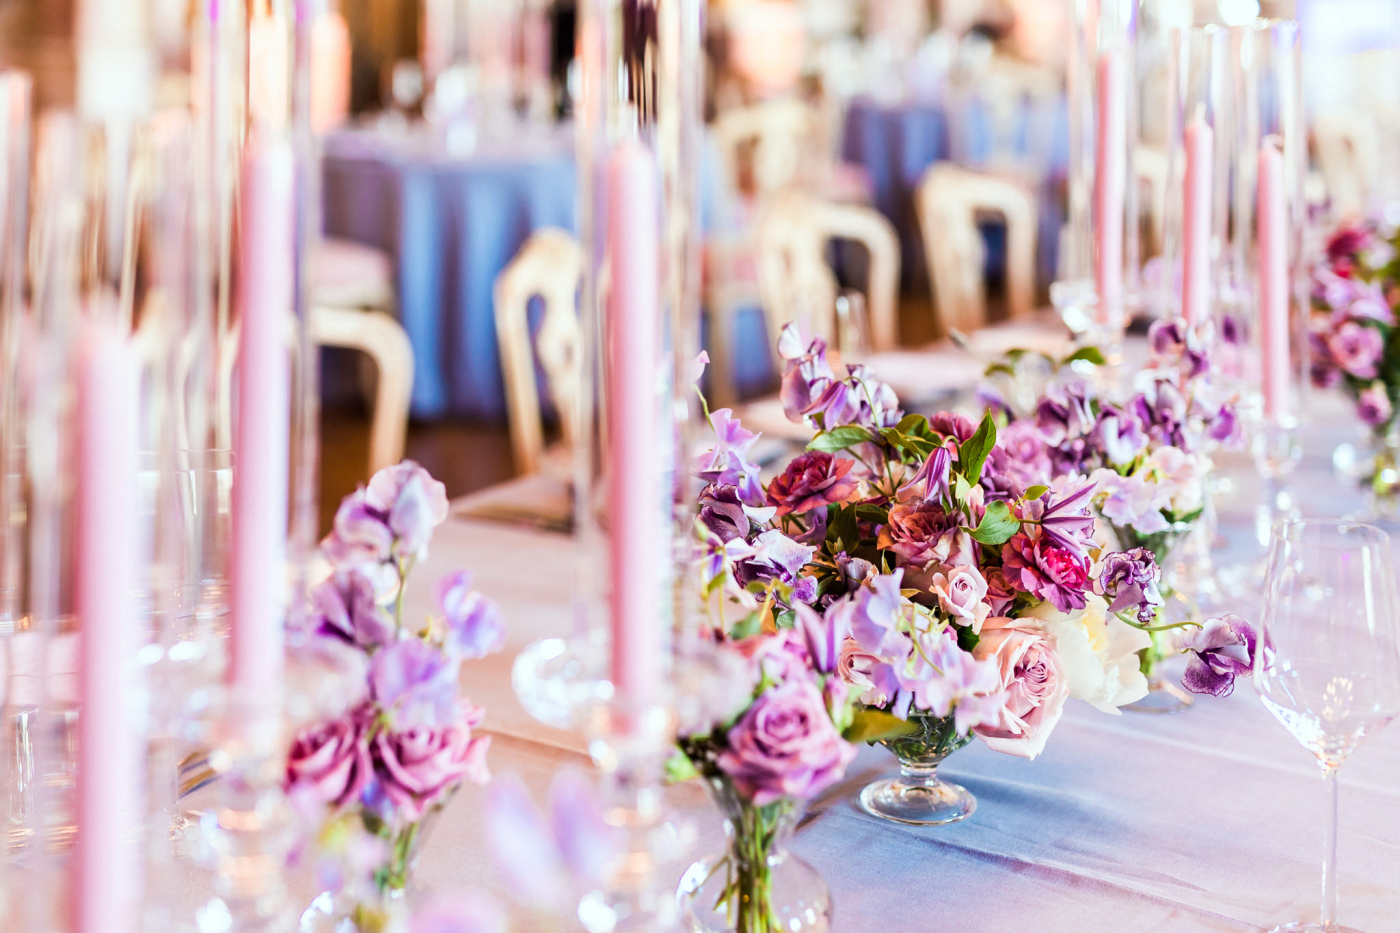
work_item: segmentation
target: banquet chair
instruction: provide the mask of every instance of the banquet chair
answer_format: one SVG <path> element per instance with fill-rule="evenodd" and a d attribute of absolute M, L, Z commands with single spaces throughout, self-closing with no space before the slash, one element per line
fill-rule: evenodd
<path fill-rule="evenodd" d="M 518 472 L 525 474 L 539 472 L 546 464 L 542 410 L 536 382 L 535 355 L 543 371 L 549 391 L 558 410 L 564 449 L 571 448 L 576 436 L 576 416 L 580 376 L 582 334 L 577 312 L 577 294 L 583 278 L 584 254 L 575 238 L 561 229 L 545 228 L 534 233 L 497 278 L 494 287 L 495 322 L 505 384 L 512 446 Z M 537 296 L 543 300 L 544 314 L 532 347 L 528 309 L 531 299 Z"/>
<path fill-rule="evenodd" d="M 1314 121 L 1313 130 L 1318 165 L 1324 180 L 1333 211 L 1340 217 L 1361 215 L 1374 193 L 1380 159 L 1380 145 L 1374 119 L 1369 115 L 1343 113 L 1325 116 L 1320 114 Z"/>
<path fill-rule="evenodd" d="M 1014 318 L 1030 313 L 1034 290 L 1037 207 L 1034 195 L 1019 183 L 997 176 L 975 172 L 941 161 L 930 167 L 916 187 L 916 207 L 939 322 L 943 328 L 972 331 L 986 324 L 985 246 L 977 224 L 980 215 L 999 214 L 1004 218 L 1007 232 L 1006 282 L 1010 316 Z"/>
<path fill-rule="evenodd" d="M 898 236 L 889 221 L 873 208 L 832 203 L 794 192 L 772 202 L 759 223 L 758 272 L 767 327 L 775 350 L 777 333 L 791 320 L 807 326 L 815 333 L 834 339 L 836 332 L 837 279 L 826 258 L 827 245 L 834 240 L 854 241 L 864 246 L 870 256 L 866 302 L 869 309 L 871 349 L 877 352 L 893 350 L 897 343 L 897 294 L 900 271 Z M 721 334 L 716 342 L 723 343 L 726 336 Z"/>

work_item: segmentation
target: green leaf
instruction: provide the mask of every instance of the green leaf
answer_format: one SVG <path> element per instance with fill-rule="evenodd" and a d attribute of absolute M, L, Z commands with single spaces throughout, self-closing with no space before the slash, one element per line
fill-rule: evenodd
<path fill-rule="evenodd" d="M 954 625 L 953 630 L 956 634 L 959 647 L 964 651 L 971 653 L 976 647 L 980 640 L 980 636 L 969 627 Z"/>
<path fill-rule="evenodd" d="M 664 767 L 665 780 L 669 783 L 678 783 L 699 777 L 699 772 L 690 758 L 681 749 L 674 749 L 671 755 L 666 761 Z"/>
<path fill-rule="evenodd" d="M 936 441 L 905 434 L 896 428 L 881 429 L 881 436 L 896 450 L 908 451 L 921 458 L 926 457 L 936 445 Z"/>
<path fill-rule="evenodd" d="M 775 616 L 775 624 L 779 629 L 794 628 L 796 623 L 796 615 L 794 610 L 789 609 L 778 612 Z"/>
<path fill-rule="evenodd" d="M 873 440 L 873 436 L 870 431 L 863 427 L 856 425 L 846 425 L 818 435 L 808 445 L 806 449 L 830 453 L 846 449 L 855 445 Z"/>
<path fill-rule="evenodd" d="M 959 469 L 971 485 L 980 479 L 980 474 L 986 459 L 996 440 L 997 432 L 990 410 L 984 414 L 983 419 L 975 433 L 959 447 Z"/>
<path fill-rule="evenodd" d="M 1081 360 L 1089 362 L 1097 366 L 1106 365 L 1106 360 L 1101 350 L 1093 346 L 1087 346 L 1079 349 L 1061 361 L 1061 365 L 1068 365 Z"/>
<path fill-rule="evenodd" d="M 834 543 L 839 543 L 841 547 L 849 551 L 854 549 L 859 542 L 859 530 L 857 513 L 855 508 L 850 505 L 845 507 L 836 507 L 835 512 L 829 516 L 827 535 L 827 541 Z"/>
<path fill-rule="evenodd" d="M 760 613 L 756 611 L 750 613 L 731 627 L 730 634 L 731 639 L 740 640 L 760 634 L 762 630 L 762 618 Z"/>
<path fill-rule="evenodd" d="M 971 484 L 960 474 L 954 474 L 954 491 L 956 499 L 960 502 L 965 502 L 971 491 Z"/>
<path fill-rule="evenodd" d="M 997 500 L 989 504 L 979 525 L 971 534 L 974 539 L 989 546 L 995 546 L 1003 544 L 1011 538 L 1020 527 L 1019 521 L 1012 515 L 1005 501 Z"/>
<path fill-rule="evenodd" d="M 1026 490 L 1022 497 L 1026 501 L 1033 501 L 1038 499 L 1048 491 L 1048 486 L 1044 485 L 1034 485 Z"/>
<path fill-rule="evenodd" d="M 918 723 L 900 719 L 889 712 L 871 708 L 861 708 L 856 711 L 850 725 L 843 731 L 843 737 L 850 742 L 865 742 L 872 743 L 882 740 L 916 733 L 921 729 Z"/>
<path fill-rule="evenodd" d="M 1012 365 L 1004 362 L 996 362 L 987 366 L 984 372 L 984 376 L 989 378 L 995 375 L 1002 374 L 1015 378 L 1015 370 Z"/>
<path fill-rule="evenodd" d="M 911 414 L 904 417 L 897 426 L 897 430 L 908 436 L 919 438 L 936 443 L 939 437 L 932 429 L 926 416 L 919 414 Z"/>

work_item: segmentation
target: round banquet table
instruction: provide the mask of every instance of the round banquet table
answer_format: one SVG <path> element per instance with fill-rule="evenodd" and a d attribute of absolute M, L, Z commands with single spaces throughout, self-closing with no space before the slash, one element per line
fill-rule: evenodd
<path fill-rule="evenodd" d="M 495 280 L 530 234 L 546 225 L 577 230 L 577 197 L 572 129 L 563 126 L 549 130 L 525 130 L 515 138 L 482 144 L 470 156 L 449 156 L 434 142 L 410 133 L 398 138 L 358 129 L 333 134 L 326 139 L 323 173 L 323 213 L 325 234 L 365 243 L 388 252 L 395 260 L 398 310 L 416 356 L 411 410 L 416 417 L 452 415 L 504 421 L 506 410 L 495 332 L 492 293 Z"/>
<path fill-rule="evenodd" d="M 848 106 L 842 137 L 842 159 L 862 166 L 870 179 L 874 206 L 894 224 L 900 236 L 905 285 L 912 288 L 927 288 L 927 271 L 914 200 L 915 190 L 926 169 L 936 161 L 949 160 L 973 169 L 1011 160 L 1033 164 L 1042 177 L 1038 192 L 1039 211 L 1037 247 L 1038 279 L 1048 282 L 1054 277 L 1059 230 L 1064 220 L 1056 190 L 1068 164 L 1068 118 L 1063 99 L 1050 106 L 1024 99 L 1007 118 L 998 117 L 990 106 L 976 97 L 951 95 L 939 100 L 886 104 L 859 97 Z M 1005 256 L 1004 232 L 999 226 L 989 225 L 982 229 L 988 244 L 988 271 L 994 276 L 1001 269 Z"/>
<path fill-rule="evenodd" d="M 876 930 L 1017 933 L 1249 931 L 1317 914 L 1324 810 L 1324 782 L 1311 758 L 1264 708 L 1246 680 L 1230 698 L 1203 698 L 1181 715 L 1105 714 L 1072 702 L 1042 756 L 1033 762 L 996 754 L 977 742 L 953 755 L 940 770 L 978 796 L 978 811 L 962 823 L 930 830 L 877 821 L 854 804 L 860 786 L 895 769 L 894 757 L 880 748 L 863 749 L 842 783 L 815 800 L 792 848 L 819 869 L 833 889 L 836 933 L 871 933 Z M 463 517 L 470 503 L 458 502 L 410 587 L 409 615 L 430 611 L 434 580 L 451 569 L 469 567 L 480 587 L 503 606 L 511 635 L 504 653 L 465 666 L 463 686 L 474 702 L 486 706 L 493 772 L 517 772 L 540 800 L 560 766 L 589 767 L 583 737 L 535 724 L 512 696 L 509 677 L 513 654 L 537 637 L 566 634 L 571 622 L 568 566 L 575 556 L 571 537 Z M 1400 723 L 1374 734 L 1341 771 L 1340 880 L 1343 922 L 1373 933 L 1400 929 Z M 486 791 L 468 785 L 450 804 L 422 853 L 419 877 L 431 889 L 477 886 L 501 893 L 483 830 Z M 1334 403 L 1324 406 L 1305 438 L 1306 459 L 1294 482 L 1310 515 L 1339 515 L 1360 506 L 1360 496 L 1332 478 L 1328 457 L 1337 441 L 1355 439 L 1354 420 Z M 1236 493 L 1222 502 L 1221 528 L 1236 556 L 1250 553 L 1257 482 L 1238 457 L 1225 463 Z M 719 850 L 720 817 L 696 782 L 669 788 L 669 803 L 699 829 L 695 858 Z M 544 479 L 515 480 L 514 498 L 524 505 L 549 498 Z M 1240 605 L 1238 611 L 1257 620 L 1258 606 Z M 491 496 L 510 499 L 511 490 L 498 486 Z"/>

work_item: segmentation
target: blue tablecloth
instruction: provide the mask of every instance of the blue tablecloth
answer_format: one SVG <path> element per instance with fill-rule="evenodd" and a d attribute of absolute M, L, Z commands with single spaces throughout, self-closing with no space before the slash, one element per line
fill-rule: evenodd
<path fill-rule="evenodd" d="M 498 420 L 505 418 L 505 400 L 495 333 L 492 292 L 495 279 L 532 232 L 547 225 L 577 231 L 577 187 L 570 132 L 564 131 L 482 148 L 469 157 L 447 157 L 422 146 L 357 132 L 336 135 L 327 140 L 324 168 L 324 228 L 327 234 L 373 245 L 394 256 L 399 312 L 416 356 L 411 410 L 416 417 L 460 416 Z"/>
<path fill-rule="evenodd" d="M 847 110 L 842 143 L 843 160 L 861 165 L 870 176 L 874 205 L 894 224 L 900 235 L 906 288 L 927 288 L 927 272 L 914 201 L 915 190 L 926 169 L 936 161 L 947 160 L 975 169 L 1008 157 L 1038 161 L 1046 174 L 1040 190 L 1038 274 L 1043 282 L 1054 277 L 1055 249 L 1063 215 L 1056 192 L 1068 162 L 1068 122 L 1063 103 L 1049 108 L 1026 99 L 1008 124 L 999 125 L 990 108 L 972 96 L 955 100 L 884 105 L 865 98 L 854 100 Z M 999 228 L 988 227 L 983 229 L 988 241 L 988 274 L 998 276 L 1004 264 L 1004 238 Z"/>

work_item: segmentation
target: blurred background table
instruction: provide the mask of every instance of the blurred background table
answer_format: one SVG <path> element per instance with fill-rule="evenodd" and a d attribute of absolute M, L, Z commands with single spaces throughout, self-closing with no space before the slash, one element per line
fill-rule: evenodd
<path fill-rule="evenodd" d="M 462 416 L 503 421 L 505 404 L 492 310 L 492 289 L 496 278 L 531 233 L 547 225 L 577 232 L 577 188 L 572 129 L 567 123 L 551 130 L 529 129 L 516 138 L 483 144 L 468 155 L 451 155 L 440 141 L 425 135 L 392 136 L 371 131 L 341 131 L 326 138 L 324 184 L 324 228 L 327 234 L 380 248 L 393 257 L 399 314 L 416 356 L 411 410 L 416 417 Z"/>

